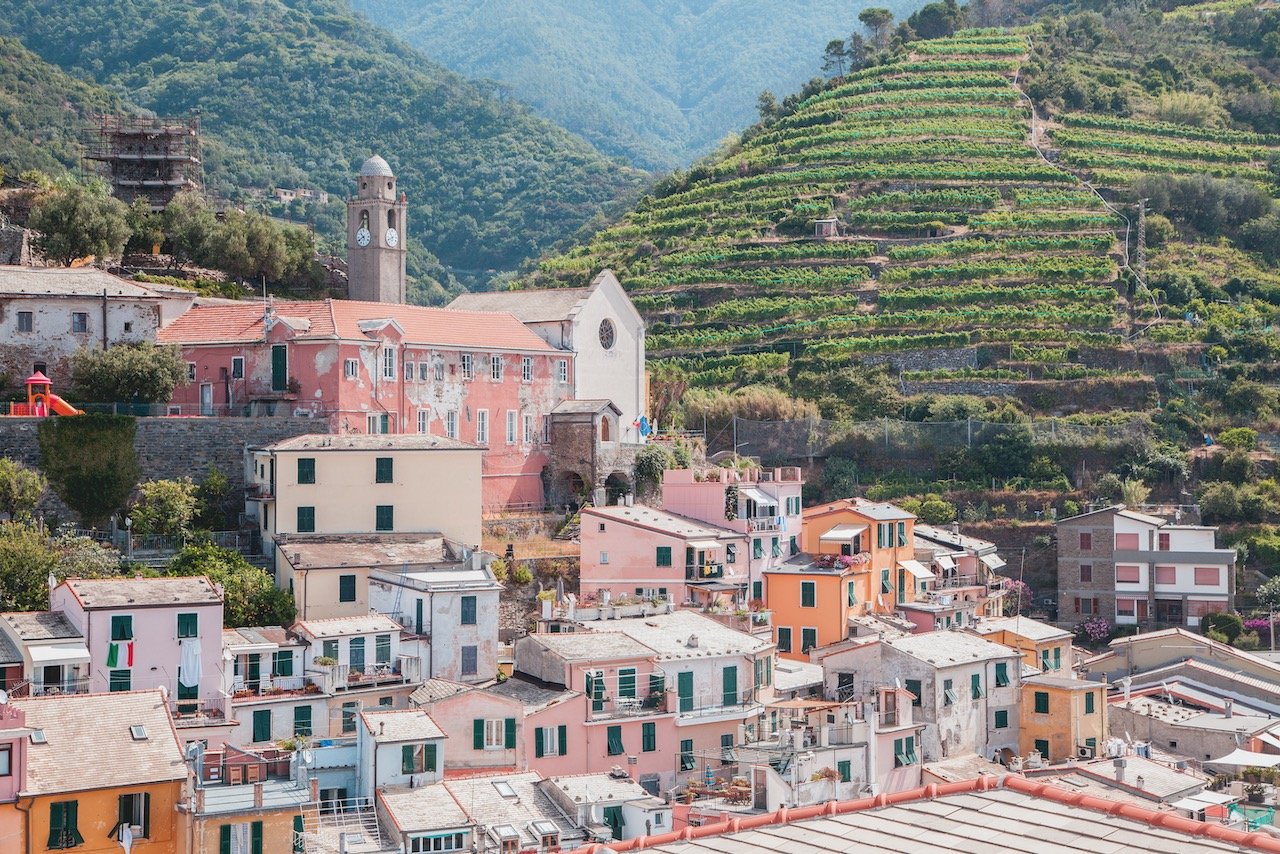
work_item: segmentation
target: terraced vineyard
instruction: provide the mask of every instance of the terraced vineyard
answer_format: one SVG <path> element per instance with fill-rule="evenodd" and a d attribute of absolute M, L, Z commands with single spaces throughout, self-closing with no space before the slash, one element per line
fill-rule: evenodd
<path fill-rule="evenodd" d="M 1011 342 L 1034 342 L 1040 347 L 1118 342 L 1127 331 L 1126 305 L 1117 289 L 1116 228 L 1123 226 L 1069 170 L 1044 160 L 1030 142 L 1030 108 L 1012 82 L 1029 42 L 1024 34 L 967 30 L 947 39 L 918 43 L 911 54 L 894 63 L 858 71 L 810 99 L 709 169 L 706 177 L 660 199 L 648 199 L 628 217 L 575 251 L 543 261 L 541 275 L 570 283 L 607 264 L 623 270 L 623 280 L 649 321 L 650 354 L 686 368 L 695 382 L 718 383 L 734 363 L 758 363 L 757 353 L 772 352 L 768 369 L 781 372 L 800 353 L 837 359 L 893 351 L 967 348 L 996 341 L 995 350 L 1012 358 Z M 933 365 L 918 376 L 969 383 L 979 379 L 1041 378 L 1034 370 L 970 365 L 952 370 Z"/>

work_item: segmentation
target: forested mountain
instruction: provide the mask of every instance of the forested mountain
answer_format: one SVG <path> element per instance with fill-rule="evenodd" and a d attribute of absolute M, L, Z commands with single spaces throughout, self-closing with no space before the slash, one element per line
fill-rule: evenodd
<path fill-rule="evenodd" d="M 916 32 L 963 27 L 965 14 L 953 4 L 933 3 L 840 78 L 768 112 L 724 157 L 666 181 L 623 220 L 574 250 L 544 260 L 534 282 L 580 283 L 602 266 L 616 267 L 648 320 L 655 375 L 671 388 L 727 389 L 761 382 L 815 402 L 830 419 L 900 414 L 933 395 L 966 394 L 1009 401 L 1021 412 L 1107 411 L 1146 419 L 1158 400 L 1201 406 L 1206 398 L 1185 398 L 1189 383 L 1205 383 L 1217 393 L 1206 412 L 1280 414 L 1275 361 L 1280 345 L 1274 324 L 1280 317 L 1280 216 L 1277 211 L 1280 11 L 1233 0 L 1163 11 L 1131 3 L 1091 4 L 1093 11 L 1021 7 L 990 0 L 967 8 L 969 21 L 1019 23 L 1015 29 L 962 29 L 941 38 L 919 39 Z M 1145 267 L 1138 254 L 1136 201 L 1147 200 Z"/>
<path fill-rule="evenodd" d="M 410 200 L 409 234 L 448 264 L 463 269 L 508 268 L 576 230 L 611 203 L 640 187 L 645 176 L 604 158 L 586 142 L 540 118 L 493 86 L 472 83 L 441 67 L 351 12 L 343 0 L 17 0 L 7 4 L 0 30 L 75 77 L 95 81 L 138 106 L 168 115 L 200 110 L 209 141 L 205 148 L 206 180 L 212 189 L 233 197 L 245 187 L 314 185 L 345 196 L 352 189 L 354 172 L 370 153 L 379 152 L 394 165 Z"/>
<path fill-rule="evenodd" d="M 820 73 L 822 47 L 832 38 L 847 37 L 858 27 L 858 12 L 869 6 L 884 6 L 904 14 L 919 3 L 915 0 L 688 0 L 616 0 L 584 3 L 579 0 L 505 0 L 501 2 L 460 3 L 455 0 L 351 0 L 354 7 L 459 73 L 503 81 L 515 94 L 610 155 L 621 155 L 643 168 L 679 168 L 709 151 L 723 138 L 751 120 L 760 90 L 788 93 Z"/>

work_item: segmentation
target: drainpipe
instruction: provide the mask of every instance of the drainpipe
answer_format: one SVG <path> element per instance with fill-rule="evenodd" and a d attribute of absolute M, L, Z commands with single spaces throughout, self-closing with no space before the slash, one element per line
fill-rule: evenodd
<path fill-rule="evenodd" d="M 108 349 L 108 334 L 107 325 L 108 303 L 108 291 L 104 288 L 102 296 L 101 306 L 102 322 L 102 330 L 101 334 L 102 340 L 102 347 L 104 351 Z"/>
<path fill-rule="evenodd" d="M 28 797 L 28 806 L 25 810 L 21 806 L 21 799 L 16 799 L 14 805 L 16 810 L 24 815 L 24 834 L 26 841 L 26 848 L 27 854 L 33 854 L 33 846 L 31 830 L 31 810 L 34 805 L 34 796 Z"/>

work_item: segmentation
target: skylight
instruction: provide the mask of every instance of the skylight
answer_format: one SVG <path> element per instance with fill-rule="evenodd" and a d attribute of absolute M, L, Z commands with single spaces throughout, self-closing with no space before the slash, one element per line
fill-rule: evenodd
<path fill-rule="evenodd" d="M 517 830 L 514 826 L 507 824 L 503 824 L 494 826 L 493 831 L 494 835 L 499 839 L 508 839 L 519 838 L 519 834 Z"/>
<path fill-rule="evenodd" d="M 30 735 L 30 740 L 32 744 L 43 744 L 47 743 L 46 732 L 42 729 L 34 729 Z"/>
<path fill-rule="evenodd" d="M 492 784 L 497 791 L 503 798 L 513 799 L 518 796 L 508 781 L 496 781 Z"/>
<path fill-rule="evenodd" d="M 136 741 L 144 741 L 148 739 L 148 735 L 145 726 L 141 725 L 131 725 L 130 728 L 131 737 Z"/>
<path fill-rule="evenodd" d="M 536 820 L 531 823 L 531 827 L 536 834 L 545 835 L 557 834 L 559 831 L 558 827 L 553 822 L 545 820 Z"/>

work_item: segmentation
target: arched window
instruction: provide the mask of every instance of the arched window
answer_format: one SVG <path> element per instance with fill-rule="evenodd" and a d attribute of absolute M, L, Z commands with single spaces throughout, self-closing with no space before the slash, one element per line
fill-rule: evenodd
<path fill-rule="evenodd" d="M 611 441 L 610 432 L 610 422 L 608 416 L 601 418 L 601 441 L 606 442 Z"/>
<path fill-rule="evenodd" d="M 387 228 L 396 228 L 396 212 L 392 209 L 387 210 Z"/>
<path fill-rule="evenodd" d="M 368 229 L 370 219 L 368 210 L 362 210 L 360 216 L 360 227 L 363 228 Z"/>

